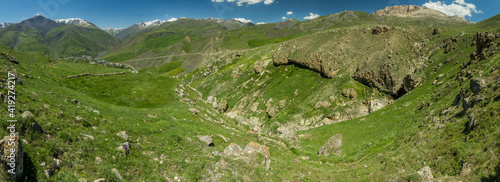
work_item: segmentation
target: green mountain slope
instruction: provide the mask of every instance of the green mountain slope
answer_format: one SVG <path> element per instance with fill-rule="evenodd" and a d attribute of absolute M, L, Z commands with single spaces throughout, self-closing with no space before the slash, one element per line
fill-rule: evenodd
<path fill-rule="evenodd" d="M 67 25 L 50 20 L 41 16 L 37 16 L 32 18 L 0 30 L 0 44 L 24 52 L 32 52 L 44 55 L 49 55 L 55 57 L 63 57 L 89 55 L 96 56 L 100 53 L 117 44 L 119 41 L 100 29 L 96 28 L 90 28 L 73 25 Z"/>
<path fill-rule="evenodd" d="M 407 21 L 394 17 L 379 17 L 359 12 L 345 12 L 304 22 L 293 20 L 226 31 L 220 25 L 205 21 L 188 19 L 175 26 L 165 27 L 127 40 L 123 47 L 112 52 L 136 48 L 148 54 L 126 62 L 132 66 L 143 65 L 138 73 L 96 64 L 66 62 L 33 53 L 24 53 L 0 46 L 1 88 L 3 99 L 0 119 L 6 121 L 9 115 L 5 97 L 8 93 L 8 70 L 16 74 L 16 119 L 23 150 L 23 178 L 27 181 L 92 181 L 104 178 L 109 181 L 333 181 L 498 181 L 500 177 L 500 74 L 499 33 L 489 29 L 424 18 L 411 18 Z M 50 29 L 47 34 L 55 40 L 71 41 L 81 30 L 72 28 L 57 33 L 58 28 Z M 9 136 L 8 122 L 0 122 L 0 136 Z M 207 34 L 190 28 L 202 26 L 213 33 Z M 171 57 L 147 59 L 168 52 L 172 53 Z M 8 173 L 0 169 L 0 177 L 8 182 Z M 325 157 L 322 149 L 333 149 L 333 153 Z M 323 147 L 332 138 L 333 145 Z M 118 57 L 130 54 L 124 51 Z"/>

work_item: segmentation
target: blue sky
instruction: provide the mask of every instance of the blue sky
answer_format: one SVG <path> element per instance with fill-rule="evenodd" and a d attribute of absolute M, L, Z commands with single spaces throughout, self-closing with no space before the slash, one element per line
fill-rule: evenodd
<path fill-rule="evenodd" d="M 434 0 L 384 0 L 380 1 L 374 0 L 344 0 L 340 1 L 324 0 L 174 0 L 146 0 L 142 1 L 110 0 L 0 0 L 0 22 L 7 22 L 16 23 L 29 18 L 36 14 L 40 14 L 51 19 L 82 18 L 95 24 L 101 28 L 116 28 L 127 27 L 133 24 L 157 19 L 164 20 L 183 17 L 192 18 L 203 18 L 212 17 L 225 19 L 238 18 L 250 20 L 254 23 L 262 22 L 269 23 L 282 21 L 285 19 L 294 18 L 302 21 L 309 17 L 313 18 L 318 15 L 322 16 L 336 13 L 346 10 L 354 10 L 372 13 L 387 6 L 400 5 L 424 5 L 455 15 L 462 16 L 471 21 L 478 22 L 500 13 L 500 0 L 446 0 L 442 1 Z"/>

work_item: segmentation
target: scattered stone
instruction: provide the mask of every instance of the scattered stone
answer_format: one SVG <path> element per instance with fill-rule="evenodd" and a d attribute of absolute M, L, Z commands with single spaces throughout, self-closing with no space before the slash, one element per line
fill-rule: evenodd
<path fill-rule="evenodd" d="M 193 114 L 198 114 L 199 112 L 200 111 L 195 108 L 191 108 L 189 109 L 192 113 L 193 111 Z"/>
<path fill-rule="evenodd" d="M 469 120 L 467 124 L 467 127 L 469 131 L 472 131 L 476 126 L 477 125 L 476 120 L 474 116 L 474 114 L 471 114 L 468 116 Z"/>
<path fill-rule="evenodd" d="M 6 165 L 6 170 L 12 170 L 12 166 L 16 168 L 12 171 L 15 171 L 15 174 L 8 173 L 10 174 L 10 178 L 16 181 L 21 181 L 24 172 L 23 169 L 23 151 L 22 142 L 18 133 L 14 133 L 16 134 L 11 134 L 10 136 L 6 136 L 1 140 L 0 141 L 0 161 L 5 167 Z M 15 163 L 11 163 L 10 160 L 15 160 Z"/>
<path fill-rule="evenodd" d="M 95 162 L 96 164 L 100 164 L 102 161 L 103 160 L 99 157 L 95 157 Z"/>
<path fill-rule="evenodd" d="M 87 179 L 85 178 L 79 178 L 78 182 L 87 182 Z"/>
<path fill-rule="evenodd" d="M 230 156 L 228 155 L 239 156 L 243 154 L 243 150 L 239 145 L 235 143 L 231 143 L 224 151 L 224 154 Z"/>
<path fill-rule="evenodd" d="M 100 178 L 98 179 L 97 179 L 93 182 L 106 182 L 106 179 L 104 178 Z"/>
<path fill-rule="evenodd" d="M 96 110 L 93 110 L 93 112 L 99 115 L 101 114 L 100 111 Z"/>
<path fill-rule="evenodd" d="M 327 108 L 331 106 L 331 103 L 327 101 L 321 101 L 317 103 L 316 102 L 315 109 L 322 108 Z"/>
<path fill-rule="evenodd" d="M 352 88 L 348 88 L 350 89 L 344 89 L 341 94 L 345 97 L 347 98 L 354 99 L 357 97 L 357 92 Z"/>
<path fill-rule="evenodd" d="M 258 61 L 256 61 L 253 66 L 253 69 L 256 74 L 260 74 L 263 70 L 262 63 Z"/>
<path fill-rule="evenodd" d="M 83 117 L 79 116 L 77 116 L 76 119 L 78 121 L 83 120 Z"/>
<path fill-rule="evenodd" d="M 211 136 L 206 135 L 204 136 L 198 136 L 198 137 L 201 141 L 206 142 L 204 143 L 208 146 L 214 146 L 213 140 Z"/>
<path fill-rule="evenodd" d="M 119 181 L 123 181 L 123 178 L 119 172 L 116 168 L 113 168 L 112 171 L 115 175 L 116 177 Z"/>
<path fill-rule="evenodd" d="M 256 102 L 252 105 L 251 110 L 253 112 L 257 112 L 259 104 L 261 103 L 257 102 Z"/>
<path fill-rule="evenodd" d="M 85 134 L 79 134 L 82 135 L 84 138 L 84 140 L 91 139 L 89 140 L 94 140 L 95 138 L 93 136 Z"/>
<path fill-rule="evenodd" d="M 317 154 L 319 156 L 327 156 L 331 154 L 338 156 L 342 155 L 341 154 L 342 139 L 342 135 L 341 134 L 337 134 L 333 136 L 327 141 L 327 143 L 320 148 Z"/>
<path fill-rule="evenodd" d="M 483 89 L 486 85 L 486 83 L 484 79 L 480 78 L 473 78 L 470 83 L 470 88 L 472 92 L 476 94 L 480 92 L 482 88 Z"/>
<path fill-rule="evenodd" d="M 128 140 L 128 136 L 126 132 L 127 131 L 121 131 L 116 134 L 116 135 L 121 138 L 125 140 Z"/>
<path fill-rule="evenodd" d="M 297 97 L 299 94 L 298 89 L 296 89 L 294 93 L 294 97 Z"/>
<path fill-rule="evenodd" d="M 218 108 L 219 113 L 223 113 L 227 111 L 228 107 L 228 103 L 225 99 L 221 99 L 217 106 Z"/>
<path fill-rule="evenodd" d="M 31 118 L 33 117 L 33 115 L 30 111 L 27 111 L 23 112 L 24 113 L 20 116 L 24 119 Z"/>

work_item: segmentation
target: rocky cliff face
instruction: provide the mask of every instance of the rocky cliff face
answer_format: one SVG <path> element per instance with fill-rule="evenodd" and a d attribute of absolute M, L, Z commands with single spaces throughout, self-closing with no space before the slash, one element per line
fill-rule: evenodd
<path fill-rule="evenodd" d="M 426 8 L 428 7 L 423 7 L 412 5 L 407 6 L 405 5 L 400 5 L 402 6 L 398 6 L 386 7 L 387 8 L 381 10 L 377 10 L 374 14 L 380 16 L 388 16 L 409 17 L 432 17 L 445 20 L 458 22 L 471 23 L 473 23 L 463 18 L 455 16 L 449 16 L 444 13 L 437 10 Z"/>
<path fill-rule="evenodd" d="M 273 61 L 275 66 L 291 64 L 318 72 L 324 77 L 329 78 L 336 78 L 350 76 L 360 83 L 373 87 L 397 97 L 412 89 L 418 82 L 418 78 L 414 76 L 415 72 L 424 65 L 424 59 L 410 50 L 414 49 L 418 49 L 413 42 L 412 30 L 406 30 L 396 27 L 384 27 L 383 33 L 372 33 L 377 28 L 371 28 L 362 30 L 354 29 L 335 31 L 322 32 L 285 42 L 278 46 L 273 55 Z M 375 26 L 379 28 L 383 26 Z"/>

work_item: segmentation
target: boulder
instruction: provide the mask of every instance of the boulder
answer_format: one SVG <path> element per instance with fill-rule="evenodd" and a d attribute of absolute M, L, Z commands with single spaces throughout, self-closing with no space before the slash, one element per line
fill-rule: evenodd
<path fill-rule="evenodd" d="M 342 155 L 341 154 L 342 139 L 342 135 L 341 134 L 337 134 L 333 136 L 332 136 L 319 150 L 317 154 L 319 156 L 328 156 L 331 154 L 338 156 Z"/>
<path fill-rule="evenodd" d="M 116 134 L 116 135 L 121 138 L 125 140 L 128 140 L 128 136 L 126 132 L 127 131 L 121 131 Z"/>
<path fill-rule="evenodd" d="M 277 108 L 274 105 L 274 103 L 272 99 L 269 99 L 267 103 L 266 104 L 266 113 L 267 113 L 269 118 L 271 118 L 275 117 L 277 112 Z"/>
<path fill-rule="evenodd" d="M 19 134 L 16 133 L 9 136 L 5 136 L 0 142 L 0 162 L 6 167 L 6 171 L 14 181 L 21 181 L 23 174 L 23 152 L 22 141 L 20 138 Z"/>
<path fill-rule="evenodd" d="M 387 26 L 377 25 L 377 26 L 373 28 L 372 33 L 374 35 L 379 35 L 387 32 L 391 29 Z"/>
<path fill-rule="evenodd" d="M 78 100 L 74 99 L 72 99 L 72 101 L 74 104 L 81 105 L 81 104 Z"/>
<path fill-rule="evenodd" d="M 206 135 L 204 136 L 198 136 L 198 138 L 202 141 L 208 146 L 214 146 L 213 139 L 211 136 Z"/>
<path fill-rule="evenodd" d="M 486 85 L 486 83 L 484 79 L 480 78 L 473 78 L 470 83 L 470 88 L 472 92 L 476 94 L 480 92 Z"/>
<path fill-rule="evenodd" d="M 209 96 L 207 99 L 207 103 L 211 104 L 217 99 L 213 96 Z"/>
<path fill-rule="evenodd" d="M 350 89 L 344 89 L 341 94 L 345 97 L 347 98 L 354 99 L 357 97 L 357 92 L 352 88 L 348 88 Z"/>
<path fill-rule="evenodd" d="M 225 99 L 221 99 L 219 103 L 218 104 L 217 108 L 219 112 L 219 113 L 223 113 L 227 111 L 228 107 L 228 103 Z"/>
<path fill-rule="evenodd" d="M 297 97 L 299 94 L 299 92 L 297 88 L 294 92 L 294 97 Z"/>
<path fill-rule="evenodd" d="M 263 70 L 262 63 L 258 61 L 256 61 L 253 66 L 253 69 L 256 74 L 260 74 Z"/>

